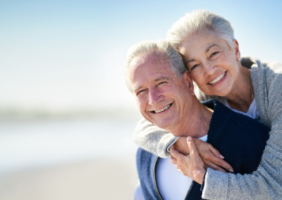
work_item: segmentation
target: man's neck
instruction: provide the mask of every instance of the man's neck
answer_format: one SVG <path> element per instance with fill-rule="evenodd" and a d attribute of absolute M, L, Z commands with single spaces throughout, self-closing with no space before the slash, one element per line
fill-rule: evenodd
<path fill-rule="evenodd" d="M 199 138 L 204 136 L 207 135 L 209 129 L 212 116 L 213 112 L 214 111 L 206 107 L 197 100 L 198 103 L 195 103 L 195 105 L 187 115 L 186 119 L 183 119 L 177 128 L 171 130 L 170 132 L 175 135 L 181 137 L 186 137 L 190 136 L 195 138 Z"/>

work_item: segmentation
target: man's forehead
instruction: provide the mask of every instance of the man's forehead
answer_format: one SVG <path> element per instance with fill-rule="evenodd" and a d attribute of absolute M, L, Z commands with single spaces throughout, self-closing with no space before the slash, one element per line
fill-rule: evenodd
<path fill-rule="evenodd" d="M 140 75 L 149 74 L 153 75 L 151 74 L 159 73 L 168 69 L 171 70 L 168 62 L 163 62 L 163 60 L 162 59 L 158 59 L 158 57 L 149 56 L 145 55 L 146 56 L 142 55 L 144 56 L 137 57 L 133 59 L 129 66 L 129 69 L 131 78 L 139 78 L 143 77 Z"/>
<path fill-rule="evenodd" d="M 164 60 L 159 56 L 146 55 L 141 57 L 135 58 L 131 64 L 130 69 L 131 73 L 130 77 L 132 86 L 132 89 L 135 90 L 140 87 L 146 82 L 156 82 L 162 80 L 171 80 L 174 75 L 174 73 L 169 66 L 169 62 Z"/>
<path fill-rule="evenodd" d="M 170 67 L 170 64 L 167 59 L 162 57 L 163 56 L 155 56 L 151 54 L 152 55 L 144 55 L 137 57 L 133 59 L 130 65 L 130 71 L 134 72 L 133 73 L 132 75 L 135 77 L 142 77 L 141 74 L 148 72 L 148 74 L 158 76 L 159 72 L 160 73 L 169 71 L 169 75 L 173 75 L 170 73 L 173 73 Z"/>

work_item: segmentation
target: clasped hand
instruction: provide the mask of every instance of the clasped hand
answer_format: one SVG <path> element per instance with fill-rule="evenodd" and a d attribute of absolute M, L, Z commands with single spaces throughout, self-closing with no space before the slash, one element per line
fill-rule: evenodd
<path fill-rule="evenodd" d="M 202 140 L 189 137 L 188 138 L 182 137 L 177 140 L 177 142 L 170 148 L 171 158 L 171 162 L 177 167 L 178 171 L 187 176 L 191 178 L 200 184 L 202 184 L 204 173 L 209 166 L 210 168 L 224 172 L 233 172 L 233 168 L 225 161 L 223 160 L 224 158 L 213 146 L 208 143 L 202 141 Z"/>

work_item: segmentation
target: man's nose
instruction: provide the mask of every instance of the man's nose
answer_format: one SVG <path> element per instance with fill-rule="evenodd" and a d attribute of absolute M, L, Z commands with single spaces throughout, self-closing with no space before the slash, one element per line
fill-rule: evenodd
<path fill-rule="evenodd" d="M 161 101 L 162 97 L 162 95 L 158 89 L 154 88 L 153 88 L 149 90 L 149 95 L 148 104 L 152 105 L 156 105 L 157 104 Z"/>

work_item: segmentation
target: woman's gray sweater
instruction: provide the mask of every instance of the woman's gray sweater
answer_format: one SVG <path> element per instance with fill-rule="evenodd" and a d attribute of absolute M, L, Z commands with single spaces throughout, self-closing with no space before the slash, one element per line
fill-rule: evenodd
<path fill-rule="evenodd" d="M 208 168 L 205 180 L 205 186 L 203 191 L 202 198 L 213 200 L 237 200 L 257 199 L 259 200 L 282 199 L 282 65 L 278 63 L 269 63 L 263 64 L 258 60 L 250 58 L 243 58 L 241 61 L 243 66 L 251 68 L 251 74 L 257 108 L 262 122 L 267 126 L 271 127 L 270 136 L 264 151 L 261 162 L 257 170 L 251 174 L 247 174 L 243 175 L 239 174 L 224 173 Z M 161 157 L 166 157 L 171 156 L 167 150 L 168 146 L 178 138 L 163 130 L 156 127 L 145 120 L 141 120 L 135 129 L 134 140 L 141 147 Z M 216 99 L 220 100 L 219 97 L 212 97 L 205 95 L 197 89 L 195 92 L 199 100 Z"/>

